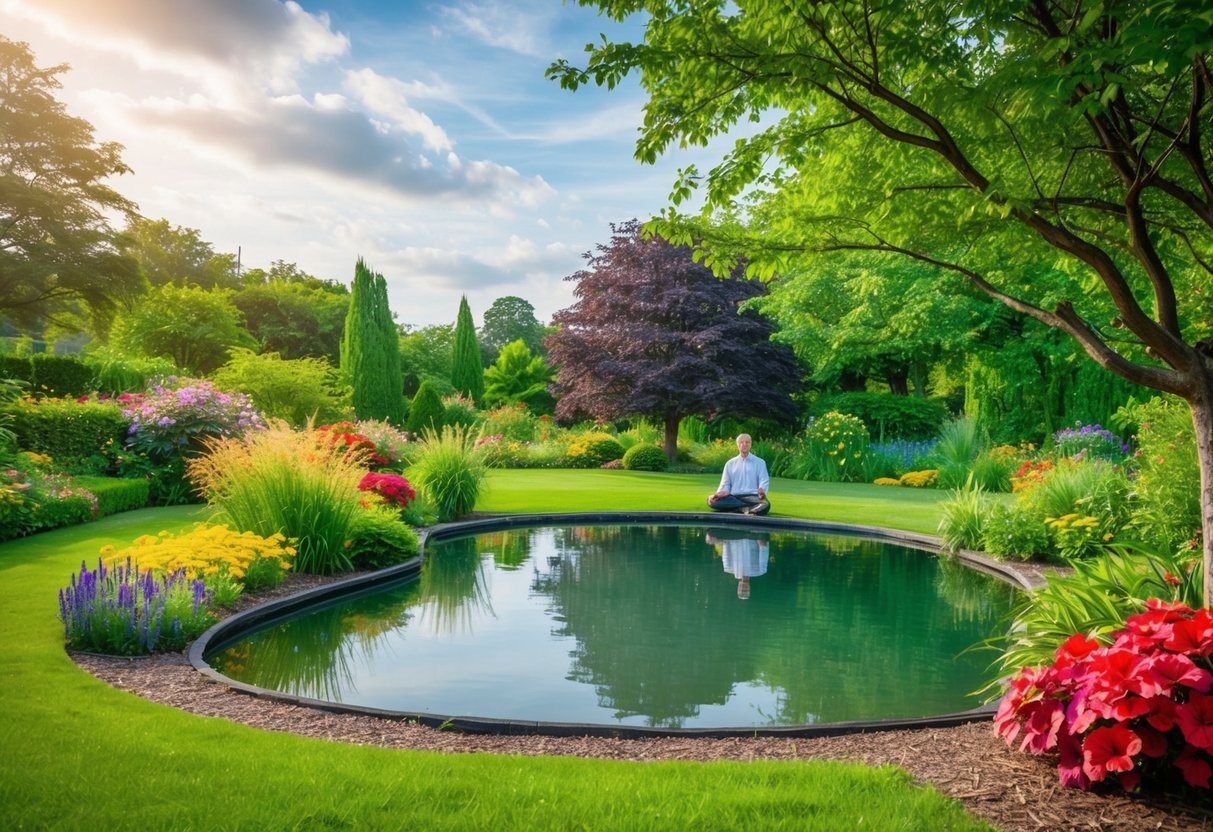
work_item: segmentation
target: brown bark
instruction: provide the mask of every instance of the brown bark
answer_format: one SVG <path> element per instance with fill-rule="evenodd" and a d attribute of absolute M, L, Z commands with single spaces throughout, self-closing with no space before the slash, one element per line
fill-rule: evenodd
<path fill-rule="evenodd" d="M 1192 412 L 1197 450 L 1201 474 L 1200 489 L 1200 511 L 1201 521 L 1204 583 L 1204 602 L 1206 607 L 1213 607 L 1213 362 L 1202 358 L 1195 380 L 1193 395 L 1187 399 Z"/>

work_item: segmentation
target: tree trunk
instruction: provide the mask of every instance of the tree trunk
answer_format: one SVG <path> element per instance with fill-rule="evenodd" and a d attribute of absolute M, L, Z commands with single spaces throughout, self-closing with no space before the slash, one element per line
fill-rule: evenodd
<path fill-rule="evenodd" d="M 664 451 L 667 459 L 673 462 L 677 454 L 677 447 L 678 427 L 682 416 L 675 414 L 666 414 L 664 421 Z"/>
<path fill-rule="evenodd" d="M 1200 500 L 1204 585 L 1204 602 L 1206 607 L 1213 606 L 1213 371 L 1206 366 L 1203 373 L 1199 371 L 1195 393 L 1188 401 L 1192 413 L 1200 472 Z"/>

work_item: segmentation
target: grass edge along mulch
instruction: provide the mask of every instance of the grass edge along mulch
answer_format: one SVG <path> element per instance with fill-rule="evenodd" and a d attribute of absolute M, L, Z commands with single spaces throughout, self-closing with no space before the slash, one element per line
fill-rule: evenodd
<path fill-rule="evenodd" d="M 530 758 L 405 752 L 345 745 L 253 730 L 218 719 L 196 717 L 114 690 L 78 669 L 64 652 L 55 594 L 82 560 L 92 562 L 102 544 L 125 543 L 142 533 L 185 528 L 202 516 L 197 506 L 137 511 L 0 545 L 0 631 L 7 636 L 0 671 L 5 717 L 0 728 L 0 826 L 10 829 L 149 828 L 197 829 L 418 828 L 449 829 L 521 828 L 534 829 L 799 829 L 880 828 L 977 830 L 990 828 L 932 789 L 914 786 L 902 770 L 842 763 L 798 762 L 633 763 L 562 758 Z M 712 477 L 689 477 L 677 483 L 692 488 L 694 506 L 653 506 L 651 486 L 663 492 L 666 482 L 626 472 L 577 473 L 587 477 L 598 510 L 653 508 L 696 510 L 715 483 Z M 566 478 L 526 475 L 531 472 L 494 472 L 485 510 L 502 511 L 492 490 L 528 500 L 531 511 L 576 511 L 567 489 L 544 489 L 548 498 L 539 501 L 517 483 Z M 788 514 L 794 495 L 776 509 Z"/>

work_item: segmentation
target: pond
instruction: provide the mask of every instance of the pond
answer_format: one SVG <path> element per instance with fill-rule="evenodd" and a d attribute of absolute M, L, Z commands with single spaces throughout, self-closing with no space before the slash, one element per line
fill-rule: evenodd
<path fill-rule="evenodd" d="M 411 714 L 477 717 L 515 722 L 571 723 L 675 729 L 754 728 L 923 717 L 972 709 L 992 654 L 965 650 L 996 632 L 1016 598 L 1014 587 L 932 553 L 862 537 L 788 530 L 690 524 L 593 525 L 589 523 L 480 532 L 428 542 L 420 578 L 311 608 L 211 648 L 205 659 L 221 674 L 237 682 L 327 702 Z"/>

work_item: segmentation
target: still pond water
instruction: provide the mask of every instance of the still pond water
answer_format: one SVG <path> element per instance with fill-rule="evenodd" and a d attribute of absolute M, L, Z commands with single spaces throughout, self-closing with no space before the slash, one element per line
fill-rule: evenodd
<path fill-rule="evenodd" d="M 963 651 L 996 632 L 1015 598 L 1013 587 L 925 552 L 857 537 L 683 525 L 579 525 L 506 530 L 429 542 L 420 580 L 324 606 L 262 629 L 208 658 L 213 667 L 232 679 L 297 695 L 392 711 L 518 720 L 686 728 L 754 727 L 927 716 L 972 708 L 992 653 Z"/>

